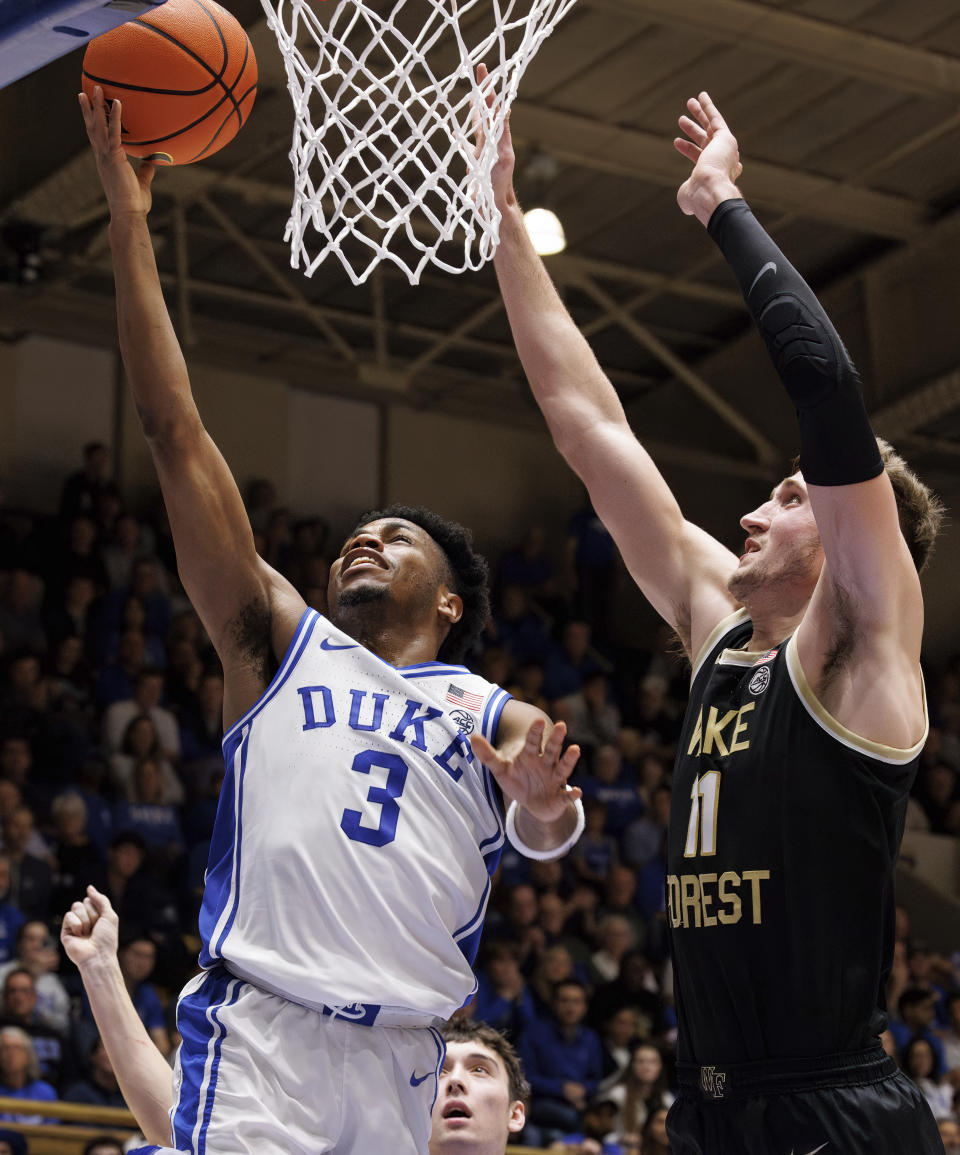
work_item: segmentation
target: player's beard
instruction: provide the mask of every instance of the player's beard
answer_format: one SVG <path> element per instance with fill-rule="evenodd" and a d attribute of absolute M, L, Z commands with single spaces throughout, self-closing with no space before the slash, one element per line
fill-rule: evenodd
<path fill-rule="evenodd" d="M 818 535 L 793 544 L 787 553 L 771 558 L 757 558 L 751 565 L 736 569 L 728 580 L 728 591 L 741 604 L 745 605 L 760 591 L 769 592 L 799 584 L 815 584 L 821 565 L 821 545 Z"/>
<path fill-rule="evenodd" d="M 361 583 L 341 592 L 337 601 L 337 610 L 359 606 L 385 602 L 389 592 L 387 585 L 374 583 L 366 584 Z"/>

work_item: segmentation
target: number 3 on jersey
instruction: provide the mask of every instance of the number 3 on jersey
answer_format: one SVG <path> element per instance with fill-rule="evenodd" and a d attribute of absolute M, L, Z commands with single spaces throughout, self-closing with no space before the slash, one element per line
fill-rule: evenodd
<path fill-rule="evenodd" d="M 402 794 L 408 769 L 403 759 L 398 755 L 369 749 L 357 754 L 350 769 L 360 773 L 369 774 L 372 766 L 388 770 L 385 786 L 371 786 L 367 793 L 367 801 L 381 807 L 378 826 L 374 827 L 362 825 L 363 814 L 359 810 L 346 809 L 342 814 L 340 826 L 344 833 L 352 840 L 376 847 L 387 845 L 395 839 L 397 823 L 399 816 L 399 806 L 396 800 Z"/>
<path fill-rule="evenodd" d="M 694 781 L 691 793 L 692 802 L 684 853 L 684 857 L 713 856 L 716 852 L 717 822 L 721 773 L 717 771 L 710 771 Z"/>

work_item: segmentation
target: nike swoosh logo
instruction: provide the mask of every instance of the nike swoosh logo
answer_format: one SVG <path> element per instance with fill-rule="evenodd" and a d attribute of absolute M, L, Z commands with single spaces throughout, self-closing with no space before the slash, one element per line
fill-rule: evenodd
<path fill-rule="evenodd" d="M 817 1153 L 823 1151 L 828 1145 L 828 1143 L 825 1143 L 820 1146 L 807 1154 L 808 1155 L 817 1155 Z M 790 1153 L 793 1155 L 793 1152 Z"/>
<path fill-rule="evenodd" d="M 410 1077 L 410 1086 L 415 1087 L 419 1086 L 434 1074 L 433 1070 L 428 1072 L 428 1073 L 418 1078 L 415 1072 L 412 1073 Z"/>
<path fill-rule="evenodd" d="M 353 644 L 341 645 L 333 643 L 329 638 L 323 638 L 320 643 L 320 648 L 326 651 L 333 651 L 348 650 L 354 648 L 359 648 L 357 644 Z"/>
<path fill-rule="evenodd" d="M 775 275 L 778 271 L 778 266 L 773 262 L 767 262 L 760 270 L 753 281 L 748 292 L 747 296 L 750 296 L 758 283 L 767 272 L 773 272 Z M 815 1153 L 810 1153 L 810 1155 L 815 1155 Z M 822 1150 L 821 1147 L 816 1150 Z"/>

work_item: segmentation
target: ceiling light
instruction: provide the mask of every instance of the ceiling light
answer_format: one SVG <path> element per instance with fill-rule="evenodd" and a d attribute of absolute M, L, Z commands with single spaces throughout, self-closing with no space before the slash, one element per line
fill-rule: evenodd
<path fill-rule="evenodd" d="M 536 252 L 542 256 L 552 255 L 563 251 L 567 245 L 563 225 L 555 213 L 545 207 L 536 207 L 524 213 L 523 218 L 526 229 Z"/>

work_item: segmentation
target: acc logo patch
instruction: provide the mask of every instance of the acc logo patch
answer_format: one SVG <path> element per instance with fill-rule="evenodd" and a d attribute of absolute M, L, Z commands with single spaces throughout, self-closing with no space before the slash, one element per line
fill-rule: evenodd
<path fill-rule="evenodd" d="M 467 735 L 473 732 L 475 725 L 474 719 L 467 711 L 461 710 L 456 710 L 451 712 L 450 716 L 457 725 L 461 732 Z"/>
<path fill-rule="evenodd" d="M 769 666 L 761 666 L 751 679 L 748 685 L 748 689 L 753 695 L 757 696 L 764 692 L 770 683 L 771 677 L 771 671 Z"/>

